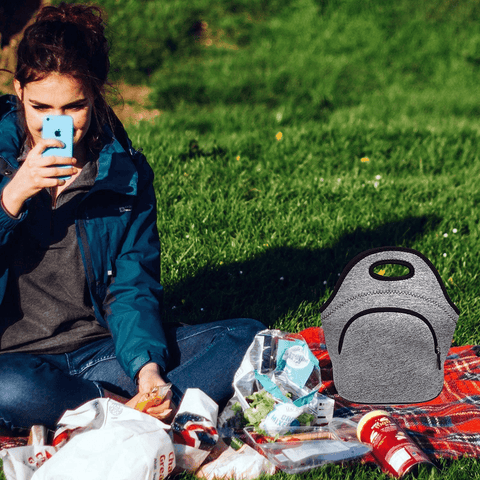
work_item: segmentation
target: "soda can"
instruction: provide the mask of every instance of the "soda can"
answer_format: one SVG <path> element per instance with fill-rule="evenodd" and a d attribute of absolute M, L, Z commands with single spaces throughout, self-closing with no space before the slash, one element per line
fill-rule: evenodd
<path fill-rule="evenodd" d="M 426 464 L 433 465 L 423 451 L 419 448 L 402 428 L 398 424 L 388 412 L 380 410 L 376 410 L 368 413 L 361 418 L 358 424 L 357 431 L 357 436 L 360 442 L 368 444 L 372 446 L 372 454 L 383 471 L 397 478 L 401 477 L 407 473 L 418 468 L 419 465 Z"/>

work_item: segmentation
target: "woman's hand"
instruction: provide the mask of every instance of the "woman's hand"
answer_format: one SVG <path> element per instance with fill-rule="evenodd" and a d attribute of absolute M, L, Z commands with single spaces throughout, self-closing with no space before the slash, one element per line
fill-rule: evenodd
<path fill-rule="evenodd" d="M 154 363 L 148 363 L 140 370 L 137 376 L 139 393 L 126 403 L 126 404 L 134 409 L 138 402 L 143 400 L 144 396 L 152 391 L 153 388 L 162 385 L 166 385 L 166 383 L 160 375 L 160 369 L 158 365 Z M 145 412 L 167 423 L 172 421 L 176 411 L 176 407 L 172 401 L 172 393 L 170 390 L 161 404 L 150 408 Z"/>
<path fill-rule="evenodd" d="M 68 158 L 51 155 L 43 157 L 42 154 L 47 147 L 54 147 L 63 148 L 62 142 L 54 139 L 40 139 L 28 154 L 26 158 L 11 181 L 7 184 L 3 191 L 2 199 L 3 205 L 9 214 L 15 217 L 19 215 L 26 200 L 32 197 L 45 188 L 57 187 L 65 184 L 65 180 L 58 177 L 71 176 L 77 173 L 77 169 L 73 166 L 77 160 L 73 158 Z M 57 165 L 72 165 L 72 167 L 62 168 Z"/>
<path fill-rule="evenodd" d="M 159 366 L 155 363 L 148 363 L 140 369 L 137 375 L 137 381 L 139 393 L 148 393 L 156 386 L 161 385 L 165 385 L 166 383 L 163 379 L 160 374 L 160 370 Z"/>

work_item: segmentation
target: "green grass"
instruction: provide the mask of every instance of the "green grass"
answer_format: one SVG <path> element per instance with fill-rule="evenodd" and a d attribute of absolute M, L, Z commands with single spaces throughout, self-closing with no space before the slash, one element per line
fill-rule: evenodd
<path fill-rule="evenodd" d="M 480 344 L 479 199 L 480 92 L 479 88 L 480 44 L 480 0 L 399 0 L 391 4 L 382 0 L 301 0 L 293 2 L 243 0 L 219 2 L 213 0 L 168 2 L 132 0 L 101 0 L 111 16 L 110 31 L 116 51 L 113 58 L 115 74 L 130 81 L 140 81 L 152 86 L 152 104 L 165 111 L 157 120 L 127 127 L 135 145 L 142 148 L 155 171 L 159 228 L 162 245 L 162 278 L 165 289 L 164 314 L 165 321 L 201 322 L 236 317 L 255 317 L 271 327 L 295 332 L 309 326 L 321 325 L 320 307 L 330 294 L 344 265 L 359 252 L 372 247 L 391 245 L 416 248 L 432 261 L 461 312 L 453 344 Z M 300 475 L 276 474 L 275 479 L 387 479 L 375 468 L 360 465 L 330 466 Z M 421 471 L 419 479 L 480 479 L 478 459 L 442 460 L 434 472 Z M 200 32 L 194 28 L 201 21 L 209 26 Z M 149 48 L 137 48 L 144 41 Z"/>
<path fill-rule="evenodd" d="M 349 122 L 305 120 L 282 122 L 273 108 L 239 107 L 192 108 L 164 114 L 152 124 L 145 123 L 128 128 L 134 143 L 142 146 L 155 171 L 159 218 L 158 224 L 162 241 L 162 274 L 166 291 L 164 319 L 198 322 L 243 316 L 254 317 L 275 328 L 292 332 L 321 323 L 319 309 L 330 294 L 343 267 L 354 255 L 368 248 L 387 245 L 405 246 L 418 249 L 432 261 L 461 312 L 454 339 L 456 345 L 479 343 L 479 267 L 477 257 L 480 232 L 478 210 L 480 195 L 477 184 L 480 172 L 478 120 L 450 122 L 432 116 L 422 121 L 395 118 L 390 122 L 367 120 L 351 109 Z M 480 479 L 477 459 L 440 462 L 435 472 L 421 471 L 419 479 Z M 292 478 L 339 478 L 372 479 L 389 478 L 372 467 L 355 465 L 346 467 L 331 466 Z"/>
<path fill-rule="evenodd" d="M 164 114 L 152 125 L 143 124 L 129 129 L 134 143 L 142 146 L 156 173 L 159 218 L 158 222 L 163 248 L 162 257 L 166 318 L 199 321 L 236 316 L 253 316 L 271 325 L 293 330 L 320 323 L 318 309 L 331 292 L 338 275 L 349 259 L 365 249 L 385 245 L 407 246 L 418 249 L 429 257 L 439 271 L 452 297 L 464 314 L 460 320 L 455 339 L 457 344 L 479 342 L 476 324 L 479 268 L 475 260 L 479 229 L 476 212 L 479 194 L 476 182 L 480 167 L 477 148 L 478 131 L 464 127 L 443 129 L 351 126 L 332 126 L 311 121 L 283 127 L 277 123 L 275 112 L 239 108 L 229 110 L 230 118 L 214 123 L 225 111 L 202 112 L 202 116 Z"/>

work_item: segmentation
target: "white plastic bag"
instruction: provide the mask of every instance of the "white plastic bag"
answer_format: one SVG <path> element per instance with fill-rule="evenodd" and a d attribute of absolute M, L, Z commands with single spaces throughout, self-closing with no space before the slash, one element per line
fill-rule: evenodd
<path fill-rule="evenodd" d="M 39 467 L 43 465 L 56 451 L 55 447 L 35 445 L 27 445 L 29 446 L 16 447 L 3 450 L 0 453 L 3 463 L 3 470 L 7 480 L 30 480 Z"/>
<path fill-rule="evenodd" d="M 55 479 L 70 480 L 155 480 L 165 478 L 175 468 L 175 459 L 172 442 L 165 430 L 171 427 L 153 417 L 123 405 L 111 399 L 100 398 L 89 402 L 75 410 L 66 412 L 58 423 L 70 429 L 78 429 L 66 444 L 33 475 L 32 480 L 51 480 Z"/>

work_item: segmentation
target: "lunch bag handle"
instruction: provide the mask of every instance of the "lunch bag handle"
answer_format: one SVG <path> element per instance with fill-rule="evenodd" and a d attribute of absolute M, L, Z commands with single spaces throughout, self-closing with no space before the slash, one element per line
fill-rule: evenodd
<path fill-rule="evenodd" d="M 460 314 L 458 308 L 450 298 L 439 274 L 428 258 L 416 250 L 403 247 L 381 247 L 368 250 L 358 255 L 347 264 L 340 277 L 331 296 L 321 308 L 321 312 L 326 311 L 341 288 L 355 293 L 356 298 L 365 295 L 372 295 L 372 291 L 383 291 L 387 292 L 393 289 L 397 292 L 402 291 L 406 293 L 421 296 L 425 293 L 437 289 L 440 285 L 444 298 L 453 309 L 456 315 Z M 409 269 L 407 274 L 395 277 L 386 276 L 375 273 L 375 268 L 382 265 L 399 265 Z"/>

